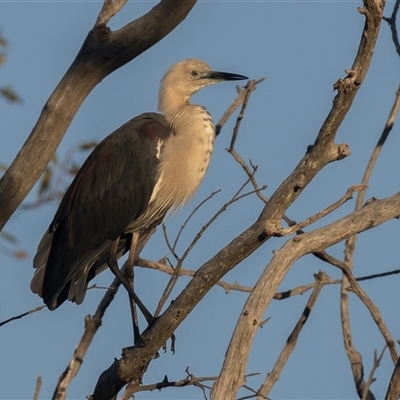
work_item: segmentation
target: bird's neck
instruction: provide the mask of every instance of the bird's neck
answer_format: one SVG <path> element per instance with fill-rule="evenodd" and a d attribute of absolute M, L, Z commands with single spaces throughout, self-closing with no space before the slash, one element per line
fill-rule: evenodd
<path fill-rule="evenodd" d="M 162 85 L 159 95 L 159 109 L 163 114 L 175 135 L 185 135 L 192 136 L 195 132 L 195 136 L 206 136 L 207 140 L 210 135 L 214 138 L 214 127 L 211 116 L 203 106 L 190 104 L 191 95 L 188 95 L 187 92 L 181 91 L 179 87 L 174 87 Z"/>
<path fill-rule="evenodd" d="M 181 115 L 184 114 L 187 109 L 187 106 L 191 106 L 190 101 L 191 95 L 183 94 L 176 88 L 165 87 L 161 87 L 159 95 L 159 109 L 163 114 L 166 120 L 172 125 L 174 120 Z"/>

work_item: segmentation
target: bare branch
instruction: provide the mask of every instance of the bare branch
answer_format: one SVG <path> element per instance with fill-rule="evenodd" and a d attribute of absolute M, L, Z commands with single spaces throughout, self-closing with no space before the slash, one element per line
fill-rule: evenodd
<path fill-rule="evenodd" d="M 213 197 L 217 194 L 221 192 L 221 189 L 218 190 L 213 192 L 197 205 L 192 211 L 186 219 L 182 225 L 178 233 L 175 238 L 174 242 L 172 246 L 173 253 L 175 253 L 176 247 L 180 237 L 183 231 L 190 220 L 197 211 L 207 202 Z"/>
<path fill-rule="evenodd" d="M 291 234 L 300 230 L 310 225 L 316 221 L 325 217 L 325 216 L 339 208 L 342 205 L 349 200 L 353 198 L 354 192 L 365 190 L 366 187 L 362 185 L 354 185 L 349 188 L 344 196 L 330 206 L 305 220 L 297 224 L 285 229 L 281 229 L 276 233 L 280 236 L 285 236 Z"/>
<path fill-rule="evenodd" d="M 394 340 L 389 330 L 386 325 L 378 308 L 369 297 L 366 293 L 357 282 L 352 273 L 350 269 L 343 272 L 352 286 L 348 289 L 353 291 L 360 299 L 368 309 L 373 319 L 382 335 L 385 340 L 388 347 L 394 364 L 397 362 L 398 356 Z M 342 280 L 345 281 L 345 279 Z"/>
<path fill-rule="evenodd" d="M 364 8 L 360 10 L 365 15 L 365 24 L 361 36 L 359 48 L 351 70 L 346 71 L 347 75 L 344 79 L 338 80 L 334 87 L 338 92 L 334 100 L 332 108 L 322 126 L 313 146 L 309 148 L 306 154 L 293 172 L 280 186 L 271 197 L 265 207 L 258 221 L 263 227 L 263 234 L 259 234 L 259 241 L 265 241 L 279 229 L 282 217 L 286 210 L 298 197 L 320 170 L 329 163 L 343 158 L 350 154 L 347 145 L 336 145 L 334 141 L 336 133 L 350 108 L 355 97 L 368 71 L 378 35 L 383 12 L 384 3 L 372 0 L 364 0 Z M 269 303 L 278 286 L 292 265 L 301 255 L 295 253 L 296 242 L 303 251 L 311 249 L 312 253 L 326 250 L 326 246 L 312 246 L 312 235 L 318 232 L 322 236 L 317 241 L 321 244 L 325 244 L 343 240 L 349 232 L 347 228 L 339 234 L 337 230 L 331 231 L 332 225 L 341 223 L 342 219 L 321 229 L 300 235 L 286 242 L 282 249 L 275 253 L 273 258 L 254 288 L 245 305 L 236 327 L 229 346 L 219 380 L 215 384 L 212 391 L 212 398 L 217 399 L 223 398 L 227 400 L 234 399 L 238 390 L 242 385 L 250 349 L 257 327 L 253 322 L 258 322 Z M 355 222 L 348 221 L 351 226 Z"/>
<path fill-rule="evenodd" d="M 111 18 L 119 12 L 122 7 L 126 4 L 128 0 L 104 0 L 104 3 L 101 11 L 99 14 L 96 22 L 94 28 L 97 29 L 102 27 L 105 28 Z"/>
<path fill-rule="evenodd" d="M 214 215 L 201 229 L 196 235 L 180 259 L 181 264 L 186 258 L 195 245 L 200 239 L 204 233 L 211 225 L 222 213 L 226 211 L 228 207 L 243 198 L 241 194 L 242 192 L 249 182 L 249 180 L 246 180 L 232 197 L 229 201 L 224 204 Z M 253 191 L 247 194 L 253 194 Z"/>
<path fill-rule="evenodd" d="M 234 127 L 230 145 L 228 149 L 226 149 L 241 166 L 247 175 L 254 188 L 257 192 L 257 196 L 266 204 L 268 200 L 260 191 L 260 189 L 256 181 L 254 176 L 257 170 L 256 166 L 251 165 L 253 170 L 252 172 L 249 167 L 239 154 L 238 154 L 234 148 L 235 143 L 239 132 L 241 120 L 243 119 L 244 113 L 251 94 L 256 88 L 256 85 L 264 80 L 266 78 L 262 78 L 256 81 L 254 80 L 249 80 L 244 90 L 241 90 L 239 96 L 243 97 L 242 102 L 242 107 L 240 112 L 237 118 L 236 123 Z"/>
<path fill-rule="evenodd" d="M 174 272 L 174 268 L 165 264 L 161 262 L 156 262 L 140 258 L 135 261 L 135 265 L 146 268 L 154 269 L 172 275 Z M 227 294 L 231 291 L 247 292 L 251 292 L 252 287 L 248 286 L 244 286 L 237 283 L 228 283 L 221 280 L 215 285 L 221 286 Z M 182 268 L 180 271 L 180 276 L 186 276 L 193 277 L 197 270 L 190 270 Z"/>
<path fill-rule="evenodd" d="M 145 268 L 153 269 L 171 275 L 175 270 L 170 266 L 161 261 L 157 262 L 145 259 L 139 258 L 135 261 L 135 265 Z M 276 292 L 273 297 L 276 300 L 283 300 L 297 295 L 301 295 L 315 287 L 315 283 L 311 283 L 307 285 L 303 285 L 281 292 Z M 227 294 L 233 291 L 245 292 L 250 293 L 254 286 L 245 286 L 238 283 L 229 283 L 221 280 L 215 284 L 224 289 Z M 400 269 L 388 271 L 380 273 L 357 277 L 355 278 L 357 282 L 390 276 L 393 275 L 400 274 Z M 193 277 L 197 270 L 186 269 L 182 268 L 179 275 L 184 276 Z M 324 283 L 327 285 L 336 285 L 342 283 L 342 279 L 332 279 Z M 97 285 L 96 288 L 100 288 Z"/>
<path fill-rule="evenodd" d="M 367 394 L 369 390 L 370 387 L 374 381 L 375 380 L 374 375 L 375 372 L 379 366 L 387 346 L 385 345 L 379 357 L 377 357 L 377 353 L 375 349 L 374 352 L 374 359 L 373 366 L 369 375 L 362 398 L 362 400 L 367 400 Z"/>
<path fill-rule="evenodd" d="M 256 166 L 253 166 L 253 170 L 252 172 L 246 163 L 241 156 L 237 153 L 235 149 L 231 148 L 226 150 L 232 155 L 236 162 L 238 162 L 248 176 L 248 177 L 254 188 L 257 192 L 257 196 L 265 203 L 263 204 L 267 204 L 268 200 L 260 191 L 260 189 L 255 179 L 255 175 L 257 168 Z M 267 186 L 263 186 L 264 188 Z"/>
<path fill-rule="evenodd" d="M 308 318 L 325 283 L 331 278 L 325 273 L 321 271 L 319 273 L 314 275 L 315 279 L 315 287 L 303 311 L 301 316 L 287 340 L 283 349 L 279 355 L 275 364 L 271 372 L 267 377 L 265 381 L 258 391 L 257 399 L 262 400 L 266 398 L 270 392 L 273 386 L 279 378 L 282 371 L 285 365 L 296 345 L 298 337 Z"/>
<path fill-rule="evenodd" d="M 42 306 L 40 306 L 26 312 L 8 319 L 0 322 L 0 327 L 6 324 L 15 320 L 20 319 L 28 315 L 32 314 L 41 310 L 47 306 L 44 305 Z"/>
<path fill-rule="evenodd" d="M 394 369 L 389 383 L 387 392 L 385 396 L 385 400 L 397 400 L 400 396 L 400 356 L 397 361 L 396 365 Z"/>
<path fill-rule="evenodd" d="M 364 380 L 364 369 L 361 354 L 356 349 L 353 343 L 350 325 L 350 320 L 348 308 L 347 278 L 343 278 L 340 300 L 341 298 L 340 304 L 342 328 L 343 340 L 344 345 L 349 361 L 354 381 L 359 398 L 362 399 L 366 391 L 365 400 L 375 400 L 375 397 L 371 391 L 366 387 L 366 383 Z"/>
<path fill-rule="evenodd" d="M 393 43 L 394 43 L 396 51 L 400 57 L 400 44 L 397 29 L 396 21 L 397 15 L 400 5 L 400 0 L 396 0 L 391 17 L 387 18 L 387 17 L 382 18 L 389 24 L 392 34 Z"/>
<path fill-rule="evenodd" d="M 41 376 L 38 376 L 36 383 L 34 396 L 33 399 L 34 400 L 39 400 L 39 396 L 42 384 L 42 380 Z"/>
<path fill-rule="evenodd" d="M 110 367 L 101 374 L 95 388 L 92 400 L 111 399 L 126 384 L 132 380 L 139 379 L 143 371 L 158 350 L 166 341 L 214 285 L 229 271 L 262 244 L 259 239 L 259 234 L 262 224 L 262 220 L 245 231 L 198 269 L 196 276 L 157 319 L 152 326 L 142 333 L 141 339 L 135 346 L 123 349 L 122 358 L 114 361 Z M 261 276 L 246 304 L 241 317 L 246 320 L 245 340 L 250 346 L 258 325 L 248 324 L 249 321 L 261 321 L 263 312 L 271 300 L 277 288 L 288 271 L 295 261 L 306 254 L 320 251 L 341 241 L 354 234 L 381 224 L 392 218 L 400 215 L 400 193 L 389 198 L 372 202 L 362 209 L 324 227 L 288 240 L 280 250 L 276 251 L 268 267 Z M 245 368 L 247 362 L 238 359 L 237 355 L 243 344 L 239 342 L 235 350 L 235 363 L 241 368 Z M 243 375 L 235 373 L 229 377 L 231 384 L 236 384 L 236 380 Z M 228 351 L 226 360 L 230 360 L 231 356 Z M 237 328 L 241 330 L 245 327 Z"/>
<path fill-rule="evenodd" d="M 85 317 L 85 331 L 75 350 L 72 358 L 69 364 L 59 378 L 57 385 L 53 394 L 52 400 L 65 400 L 66 398 L 67 390 L 70 383 L 77 374 L 82 364 L 84 358 L 89 347 L 92 342 L 94 336 L 101 325 L 103 316 L 118 290 L 121 282 L 118 278 L 115 278 L 109 289 L 107 290 L 100 303 L 93 317 L 89 315 Z"/>
<path fill-rule="evenodd" d="M 373 319 L 385 340 L 390 351 L 393 362 L 396 363 L 398 357 L 394 341 L 381 315 L 379 310 L 362 288 L 357 281 L 360 281 L 374 278 L 380 276 L 386 276 L 389 274 L 395 274 L 399 272 L 397 270 L 386 273 L 363 277 L 356 279 L 353 274 L 352 271 L 344 261 L 341 261 L 331 256 L 324 251 L 324 252 L 317 253 L 320 258 L 321 259 L 340 269 L 343 273 L 342 285 L 345 285 L 346 290 L 352 290 L 360 299 L 368 309 Z M 341 300 L 341 302 L 347 301 L 347 293 Z M 346 287 L 350 281 L 351 287 Z"/>
<path fill-rule="evenodd" d="M 361 184 L 367 187 L 371 175 L 374 167 L 379 156 L 382 148 L 387 138 L 393 127 L 395 119 L 399 109 L 400 105 L 400 86 L 396 93 L 395 100 L 382 133 L 373 151 L 363 176 Z M 346 264 L 350 267 L 352 266 L 352 262 L 353 254 L 355 250 L 356 236 L 349 238 L 346 243 L 345 254 L 345 260 Z M 356 201 L 355 210 L 359 210 L 361 208 L 364 201 L 365 190 L 359 191 Z"/>
<path fill-rule="evenodd" d="M 203 389 L 204 385 L 201 383 L 208 381 L 214 381 L 218 378 L 216 376 L 206 377 L 196 377 L 190 373 L 188 367 L 186 370 L 187 376 L 179 381 L 170 381 L 166 375 L 162 381 L 153 384 L 143 385 L 137 385 L 133 383 L 128 385 L 121 399 L 122 400 L 127 400 L 131 399 L 134 394 L 140 392 L 157 390 L 161 391 L 161 389 L 169 387 L 175 387 L 196 386 Z"/>
<path fill-rule="evenodd" d="M 230 145 L 228 151 L 232 150 L 234 147 L 236 140 L 240 127 L 241 122 L 243 118 L 251 93 L 255 90 L 256 90 L 256 82 L 255 80 L 249 80 L 245 87 L 245 93 L 242 105 L 242 107 L 237 118 L 237 119 L 233 132 Z M 256 81 L 260 82 L 260 80 Z M 263 80 L 262 78 L 261 81 Z"/>
<path fill-rule="evenodd" d="M 230 343 L 219 379 L 214 386 L 212 392 L 212 398 L 219 399 L 223 393 L 226 400 L 233 399 L 237 390 L 242 386 L 244 373 L 253 338 L 263 314 L 272 299 L 273 295 L 294 262 L 306 254 L 319 252 L 326 248 L 344 240 L 356 231 L 360 232 L 366 229 L 372 228 L 371 221 L 375 225 L 382 210 L 371 218 L 371 210 L 382 200 L 378 200 L 367 205 L 362 209 L 324 227 L 300 235 L 288 240 L 281 249 L 275 251 L 272 260 L 262 274 L 245 304 Z M 393 218 L 400 213 L 400 192 L 390 198 L 390 202 L 395 209 L 390 210 Z M 365 229 L 356 229 L 361 227 L 361 224 Z M 232 394 L 227 397 L 225 393 Z M 221 251 L 226 252 L 226 248 Z"/>
<path fill-rule="evenodd" d="M 271 197 L 261 217 L 266 223 L 264 230 L 267 237 L 273 234 L 278 227 L 283 214 L 292 203 L 296 200 L 311 181 L 328 163 L 342 159 L 350 154 L 347 144 L 334 144 L 336 133 L 350 108 L 355 97 L 366 76 L 370 65 L 379 31 L 383 12 L 384 2 L 372 0 L 364 0 L 364 7 L 359 10 L 365 17 L 365 23 L 361 37 L 358 51 L 351 70 L 346 70 L 347 76 L 338 80 L 334 87 L 338 92 L 334 99 L 332 108 L 324 122 L 313 145 L 308 148 L 307 152 L 291 175 L 285 180 Z"/>
<path fill-rule="evenodd" d="M 180 273 L 184 261 L 197 242 L 199 241 L 204 233 L 209 227 L 229 206 L 243 197 L 239 195 L 248 183 L 248 179 L 239 189 L 227 203 L 217 211 L 214 215 L 201 229 L 196 235 L 185 251 L 181 258 L 177 256 L 178 263 L 174 270 L 174 272 L 171 277 L 164 290 L 157 307 L 156 314 L 161 311 L 162 308 L 171 294 L 174 287 L 180 275 Z M 166 230 L 164 227 L 164 233 L 166 236 Z"/>
<path fill-rule="evenodd" d="M 247 91 L 240 86 L 236 86 L 236 87 L 238 94 L 237 98 L 234 101 L 225 112 L 223 116 L 221 118 L 216 125 L 216 135 L 218 136 L 222 128 L 228 120 L 230 117 L 235 111 L 243 102 L 245 98 Z M 254 86 L 262 82 L 266 78 L 261 78 L 261 79 L 251 82 L 254 82 Z"/>

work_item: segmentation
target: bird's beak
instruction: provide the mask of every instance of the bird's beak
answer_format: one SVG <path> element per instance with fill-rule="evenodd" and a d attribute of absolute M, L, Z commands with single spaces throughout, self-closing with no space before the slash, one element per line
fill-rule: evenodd
<path fill-rule="evenodd" d="M 200 78 L 202 78 L 214 80 L 219 81 L 225 81 L 244 80 L 249 78 L 247 77 L 242 75 L 230 73 L 215 71 L 209 71 Z"/>

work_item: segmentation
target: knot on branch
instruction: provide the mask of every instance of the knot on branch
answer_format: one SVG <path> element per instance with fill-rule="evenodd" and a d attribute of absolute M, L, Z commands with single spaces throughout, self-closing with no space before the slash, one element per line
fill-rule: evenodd
<path fill-rule="evenodd" d="M 343 144 L 339 144 L 337 147 L 337 156 L 336 160 L 341 160 L 351 155 L 351 151 L 348 144 L 344 143 Z"/>
<path fill-rule="evenodd" d="M 367 199 L 363 206 L 364 207 L 369 205 L 374 202 L 378 200 L 376 197 L 372 197 L 368 199 Z"/>
<path fill-rule="evenodd" d="M 281 229 L 280 219 L 278 218 L 276 219 L 268 219 L 265 223 L 263 232 L 265 233 L 266 237 L 272 237 L 270 236 L 280 237 L 282 236 Z"/>
<path fill-rule="evenodd" d="M 347 75 L 346 77 L 342 79 L 343 78 L 338 79 L 336 83 L 333 85 L 333 89 L 339 91 L 337 92 L 342 93 L 346 94 L 350 91 L 358 89 L 362 82 L 356 70 L 352 69 L 346 69 L 345 72 Z"/>
<path fill-rule="evenodd" d="M 333 143 L 332 144 L 328 150 L 327 159 L 327 163 L 333 162 L 335 161 L 339 161 L 351 155 L 351 151 L 348 144 L 344 143 L 337 145 Z"/>
<path fill-rule="evenodd" d="M 109 38 L 110 28 L 104 23 L 100 23 L 102 24 L 97 24 L 92 31 L 98 41 L 105 41 Z"/>

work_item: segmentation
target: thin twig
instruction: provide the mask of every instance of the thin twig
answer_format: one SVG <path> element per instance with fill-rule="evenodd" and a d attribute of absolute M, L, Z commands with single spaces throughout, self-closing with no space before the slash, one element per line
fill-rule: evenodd
<path fill-rule="evenodd" d="M 8 319 L 1 322 L 0 323 L 0 327 L 10 322 L 15 320 L 20 319 L 26 316 L 39 311 L 46 307 L 45 305 L 42 305 L 26 312 Z"/>
<path fill-rule="evenodd" d="M 353 274 L 351 269 L 347 265 L 346 263 L 326 254 L 331 264 L 339 268 L 344 274 L 342 282 L 342 299 L 341 303 L 347 302 L 347 291 L 350 290 L 356 294 L 368 309 L 373 319 L 386 342 L 390 352 L 393 362 L 396 363 L 398 358 L 395 342 L 386 325 L 378 308 L 360 286 L 357 281 L 371 279 L 371 276 L 356 279 Z M 342 305 L 344 312 L 347 312 L 348 305 Z M 380 276 L 385 276 L 388 274 L 386 273 Z M 347 287 L 349 282 L 351 287 Z M 394 273 L 398 273 L 396 270 Z M 377 275 L 373 275 L 375 278 Z"/>
<path fill-rule="evenodd" d="M 39 398 L 40 391 L 42 386 L 42 377 L 40 376 L 38 376 L 36 383 L 34 395 L 33 400 L 38 400 Z"/>
<path fill-rule="evenodd" d="M 167 375 L 165 375 L 163 381 L 158 382 L 153 384 L 143 385 L 139 385 L 135 382 L 128 384 L 122 397 L 121 396 L 121 400 L 127 400 L 131 398 L 136 393 L 140 392 L 158 390 L 160 391 L 165 388 L 170 387 L 175 387 L 196 386 L 202 389 L 206 385 L 202 385 L 202 382 L 210 381 L 214 381 L 218 378 L 217 376 L 203 377 L 196 377 L 192 374 L 188 372 L 188 367 L 186 369 L 187 376 L 179 381 L 169 381 Z"/>
<path fill-rule="evenodd" d="M 400 4 L 400 0 L 396 0 L 391 17 L 387 18 L 388 17 L 383 17 L 384 20 L 389 24 L 392 34 L 393 43 L 394 43 L 396 51 L 400 57 L 400 44 L 398 34 L 397 32 L 396 19 Z"/>
<path fill-rule="evenodd" d="M 366 383 L 365 389 L 361 400 L 367 400 L 367 394 L 369 390 L 370 387 L 375 380 L 374 376 L 375 372 L 379 366 L 385 351 L 387 347 L 387 345 L 386 344 L 383 348 L 381 353 L 379 357 L 377 357 L 377 353 L 375 349 L 374 351 L 374 355 L 373 366 L 369 375 L 368 379 Z"/>
<path fill-rule="evenodd" d="M 164 239 L 169 250 L 174 257 L 174 258 L 178 260 L 179 258 L 177 254 L 175 252 L 173 248 L 173 245 L 170 243 L 168 235 L 167 228 L 164 222 L 163 222 L 161 226 L 163 231 Z"/>
<path fill-rule="evenodd" d="M 102 9 L 99 14 L 95 24 L 95 28 L 98 28 L 105 27 L 108 23 L 111 18 L 120 11 L 121 8 L 126 4 L 128 0 L 104 0 L 104 3 Z"/>
<path fill-rule="evenodd" d="M 135 262 L 135 266 L 157 270 L 166 273 L 170 275 L 174 273 L 174 268 L 165 264 L 164 262 L 157 262 L 145 259 L 139 258 Z M 313 289 L 316 283 L 310 283 L 312 284 L 298 286 L 283 292 L 276 292 L 273 297 L 276 300 L 284 300 L 290 297 L 303 294 L 309 290 Z M 253 288 L 252 286 L 245 286 L 238 283 L 229 283 L 221 280 L 216 284 L 223 288 L 227 294 L 232 291 L 236 291 L 250 293 Z M 400 269 L 389 271 L 357 277 L 355 277 L 356 281 L 358 282 L 400 274 Z M 194 277 L 196 270 L 186 269 L 182 268 L 180 272 L 181 277 L 182 276 Z M 332 279 L 324 284 L 336 285 L 342 283 L 342 279 Z"/>
<path fill-rule="evenodd" d="M 237 98 L 234 101 L 225 112 L 221 118 L 216 125 L 216 135 L 218 136 L 222 128 L 228 120 L 230 117 L 235 111 L 243 102 L 245 98 L 246 92 L 246 90 L 239 86 L 236 86 L 236 87 L 238 94 Z M 265 80 L 265 78 L 261 78 L 253 82 L 255 86 Z"/>
<path fill-rule="evenodd" d="M 207 202 L 213 197 L 217 194 L 221 192 L 221 189 L 218 190 L 213 192 L 197 205 L 192 211 L 181 226 L 181 227 L 175 239 L 172 247 L 174 251 L 175 252 L 177 244 L 182 233 L 188 223 L 195 213 Z"/>
<path fill-rule="evenodd" d="M 85 330 L 76 348 L 72 358 L 65 370 L 60 376 L 52 398 L 52 400 L 62 400 L 66 399 L 67 389 L 70 383 L 77 374 L 82 364 L 83 360 L 96 332 L 101 325 L 104 314 L 114 298 L 116 293 L 118 290 L 121 283 L 119 279 L 115 278 L 110 287 L 106 292 L 99 304 L 93 317 L 89 315 L 85 317 Z M 120 270 L 124 273 L 124 267 Z"/>
<path fill-rule="evenodd" d="M 259 187 L 255 178 L 255 174 L 257 170 L 257 166 L 252 166 L 253 170 L 252 172 L 246 163 L 241 156 L 237 153 L 235 149 L 231 148 L 233 149 L 227 149 L 227 150 L 239 164 L 243 169 L 247 175 L 254 188 L 257 192 L 257 196 L 262 200 L 264 204 L 267 204 L 268 200 L 268 198 L 262 194 L 259 190 Z M 267 186 L 262 186 L 265 187 Z"/>
<path fill-rule="evenodd" d="M 254 90 L 256 90 L 256 81 L 254 80 L 249 80 L 246 85 L 245 88 L 245 95 L 243 100 L 242 107 L 237 118 L 237 119 L 233 132 L 230 145 L 228 151 L 229 151 L 234 148 L 234 147 L 240 127 L 241 122 L 244 116 L 245 111 L 251 94 Z M 262 82 L 265 78 L 261 78 L 257 83 Z"/>
<path fill-rule="evenodd" d="M 366 389 L 366 383 L 364 380 L 364 369 L 361 354 L 356 349 L 353 343 L 350 325 L 350 320 L 348 306 L 347 278 L 344 275 L 341 290 L 340 303 L 341 319 L 342 331 L 344 347 L 350 363 L 354 381 L 359 398 L 361 399 L 364 393 L 367 392 L 366 397 L 367 400 L 375 400 L 375 397 L 371 391 Z"/>
<path fill-rule="evenodd" d="M 374 397 L 370 390 L 366 387 L 366 383 L 363 378 L 363 374 L 362 357 L 355 348 L 352 341 L 349 320 L 348 308 L 347 281 L 349 281 L 352 289 L 369 309 L 370 313 L 384 338 L 389 348 L 392 359 L 396 364 L 398 357 L 394 341 L 390 334 L 378 309 L 358 284 L 351 271 L 353 263 L 353 256 L 355 249 L 355 245 L 357 236 L 355 235 L 348 238 L 345 245 L 345 261 L 342 263 L 338 261 L 334 263 L 340 268 L 344 274 L 341 295 L 341 301 L 342 327 L 344 344 L 351 366 L 357 390 L 360 396 L 369 396 L 365 399 L 373 399 Z M 382 148 L 393 126 L 394 120 L 398 111 L 400 103 L 400 89 L 396 94 L 396 98 L 382 133 L 367 165 L 361 184 L 367 186 L 372 172 Z M 360 191 L 357 197 L 355 209 L 357 210 L 361 209 L 364 199 L 365 191 Z"/>
<path fill-rule="evenodd" d="M 243 197 L 243 195 L 239 196 L 242 191 L 249 182 L 247 179 L 233 196 L 230 201 L 226 203 L 214 215 L 201 229 L 196 235 L 192 241 L 187 248 L 182 257 L 178 257 L 178 263 L 174 270 L 174 272 L 166 286 L 158 304 L 156 311 L 156 315 L 158 315 L 157 312 L 160 312 L 165 303 L 171 294 L 173 289 L 174 288 L 178 278 L 179 278 L 183 263 L 186 258 L 195 245 L 200 239 L 204 233 L 208 228 L 229 206 Z M 255 192 L 249 192 L 247 195 L 254 193 Z"/>
<path fill-rule="evenodd" d="M 359 397 L 368 400 L 376 399 L 364 379 L 363 367 L 361 354 L 355 348 L 352 339 L 350 327 L 348 305 L 347 282 L 350 282 L 352 291 L 356 293 L 369 310 L 373 318 L 385 340 L 389 349 L 393 362 L 396 364 L 398 357 L 394 341 L 377 307 L 361 288 L 355 279 L 351 271 L 353 264 L 353 257 L 357 235 L 353 235 L 346 240 L 345 247 L 345 259 L 343 263 L 339 262 L 335 265 L 341 268 L 344 275 L 342 285 L 340 302 L 341 306 L 342 324 L 343 339 L 345 348 L 351 367 L 355 384 Z M 367 165 L 361 184 L 367 186 L 378 157 L 385 142 L 391 130 L 400 105 L 400 89 L 398 89 L 394 103 L 382 133 Z M 359 192 L 356 201 L 355 210 L 360 210 L 364 200 L 365 190 Z"/>
<path fill-rule="evenodd" d="M 315 279 L 315 287 L 300 317 L 293 330 L 289 336 L 271 372 L 267 377 L 263 384 L 259 389 L 257 399 L 260 400 L 265 399 L 270 392 L 273 386 L 279 378 L 284 367 L 296 345 L 298 337 L 308 318 L 325 283 L 329 281 L 329 276 L 324 272 L 320 271 L 319 273 L 314 275 Z"/>
<path fill-rule="evenodd" d="M 353 198 L 354 192 L 359 192 L 365 190 L 366 187 L 363 185 L 352 185 L 347 191 L 345 195 L 340 199 L 325 209 L 321 211 L 301 222 L 288 228 L 282 229 L 278 231 L 278 234 L 284 236 L 289 235 L 302 229 L 310 225 L 318 220 L 323 218 L 327 215 L 334 211 L 344 204 L 344 203 Z"/>
<path fill-rule="evenodd" d="M 395 119 L 399 109 L 400 105 L 400 86 L 396 92 L 395 100 L 382 133 L 371 155 L 370 159 L 368 163 L 361 182 L 361 185 L 367 186 L 374 167 L 379 156 L 383 146 L 387 138 L 393 127 Z M 352 263 L 353 254 L 355 249 L 356 236 L 352 236 L 346 241 L 345 254 L 345 261 L 347 265 L 351 267 Z M 364 201 L 365 190 L 361 190 L 358 194 L 356 201 L 355 210 L 360 210 Z"/>
<path fill-rule="evenodd" d="M 396 365 L 393 371 L 388 387 L 387 392 L 385 396 L 385 400 L 397 400 L 400 396 L 400 356 L 397 361 Z"/>
<path fill-rule="evenodd" d="M 250 179 L 247 179 L 241 186 L 228 202 L 225 203 L 209 220 L 201 229 L 196 235 L 182 256 L 180 260 L 181 264 L 185 260 L 188 255 L 195 245 L 200 239 L 204 233 L 221 214 L 226 211 L 228 207 L 245 197 L 257 192 L 255 191 L 251 191 L 241 195 L 241 193 L 248 184 Z"/>
<path fill-rule="evenodd" d="M 255 190 L 257 190 L 257 195 L 265 204 L 269 201 L 262 193 L 258 191 L 259 188 L 254 176 L 257 170 L 257 166 L 255 166 L 250 162 L 253 171 L 251 171 L 249 167 L 240 155 L 236 151 L 234 147 L 239 131 L 241 122 L 243 118 L 251 93 L 256 89 L 256 85 L 264 80 L 266 78 L 262 78 L 257 81 L 251 80 L 248 82 L 243 93 L 244 93 L 243 104 L 240 112 L 237 118 L 233 131 L 230 146 L 226 149 L 241 166 L 247 175 Z"/>
<path fill-rule="evenodd" d="M 149 260 L 139 258 L 135 261 L 135 265 L 146 268 L 153 269 L 172 275 L 174 272 L 174 267 L 169 266 L 162 262 L 156 262 Z M 244 286 L 237 283 L 231 284 L 220 280 L 217 284 L 224 289 L 227 294 L 231 291 L 247 292 L 251 292 L 252 287 L 248 286 Z M 192 277 L 196 274 L 196 270 L 192 270 L 181 268 L 180 273 L 181 276 L 185 276 Z"/>

